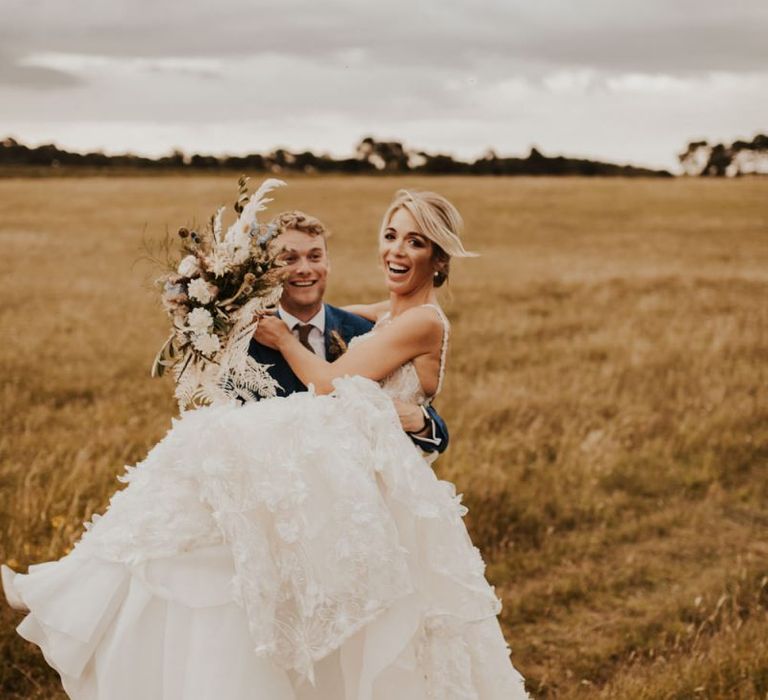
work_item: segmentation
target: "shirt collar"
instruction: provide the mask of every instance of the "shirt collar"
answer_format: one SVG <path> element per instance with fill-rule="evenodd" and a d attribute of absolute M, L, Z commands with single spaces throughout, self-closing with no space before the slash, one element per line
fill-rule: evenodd
<path fill-rule="evenodd" d="M 323 334 L 325 333 L 326 317 L 325 304 L 323 304 L 317 314 L 308 321 L 306 323 L 318 329 Z M 284 320 L 290 329 L 294 328 L 296 324 L 303 324 L 306 322 L 302 321 L 286 311 L 282 306 L 279 306 L 280 317 Z"/>

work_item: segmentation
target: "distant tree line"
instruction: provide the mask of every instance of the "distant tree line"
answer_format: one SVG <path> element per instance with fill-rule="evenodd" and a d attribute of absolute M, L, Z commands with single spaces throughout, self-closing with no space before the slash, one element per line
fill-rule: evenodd
<path fill-rule="evenodd" d="M 69 152 L 51 144 L 35 147 L 26 146 L 10 137 L 0 141 L 0 166 L 51 168 L 130 169 L 153 171 L 220 171 L 330 173 L 408 173 L 486 175 L 551 175 L 672 177 L 670 172 L 561 156 L 547 157 L 533 147 L 527 157 L 502 157 L 491 150 L 472 162 L 457 160 L 450 155 L 434 154 L 408 149 L 400 142 L 378 141 L 371 137 L 364 138 L 356 147 L 354 158 L 335 159 L 328 155 L 317 155 L 309 151 L 294 153 L 281 148 L 269 153 L 240 156 L 187 155 L 178 150 L 164 157 L 151 158 L 130 154 L 110 156 L 100 152 L 81 153 Z"/>
<path fill-rule="evenodd" d="M 719 143 L 711 144 L 704 140 L 690 142 L 685 151 L 679 154 L 678 158 L 683 169 L 686 174 L 696 176 L 711 176 L 716 177 L 735 176 L 751 174 L 768 174 L 768 135 L 758 134 L 750 141 L 737 140 L 730 144 Z"/>

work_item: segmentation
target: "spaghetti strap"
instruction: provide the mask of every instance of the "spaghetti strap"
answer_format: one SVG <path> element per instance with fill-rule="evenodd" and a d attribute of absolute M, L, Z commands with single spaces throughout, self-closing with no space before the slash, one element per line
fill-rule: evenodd
<path fill-rule="evenodd" d="M 435 304 L 428 303 L 420 305 L 423 307 L 429 307 L 435 309 L 443 325 L 444 330 L 441 348 L 439 370 L 438 381 L 438 385 L 436 390 L 432 396 L 428 398 L 427 403 L 430 403 L 438 395 L 442 388 L 445 372 L 446 359 L 450 328 L 450 324 L 442 308 Z"/>

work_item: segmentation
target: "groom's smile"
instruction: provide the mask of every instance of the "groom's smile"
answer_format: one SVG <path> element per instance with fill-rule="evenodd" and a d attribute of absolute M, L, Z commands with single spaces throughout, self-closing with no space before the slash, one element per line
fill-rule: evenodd
<path fill-rule="evenodd" d="M 317 280 L 295 280 L 293 281 L 289 281 L 289 284 L 295 287 L 306 287 L 313 286 Z"/>

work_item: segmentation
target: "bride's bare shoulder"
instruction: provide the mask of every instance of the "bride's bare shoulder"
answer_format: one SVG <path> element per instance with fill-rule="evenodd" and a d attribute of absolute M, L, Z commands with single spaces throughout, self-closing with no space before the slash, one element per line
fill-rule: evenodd
<path fill-rule="evenodd" d="M 431 305 L 419 306 L 407 310 L 397 316 L 390 325 L 394 332 L 416 338 L 429 343 L 442 341 L 444 329 L 444 324 L 441 317 Z"/>
<path fill-rule="evenodd" d="M 342 310 L 355 314 L 373 322 L 377 321 L 385 314 L 389 311 L 390 305 L 389 299 L 381 302 L 370 304 L 360 304 L 350 305 L 342 307 Z"/>

